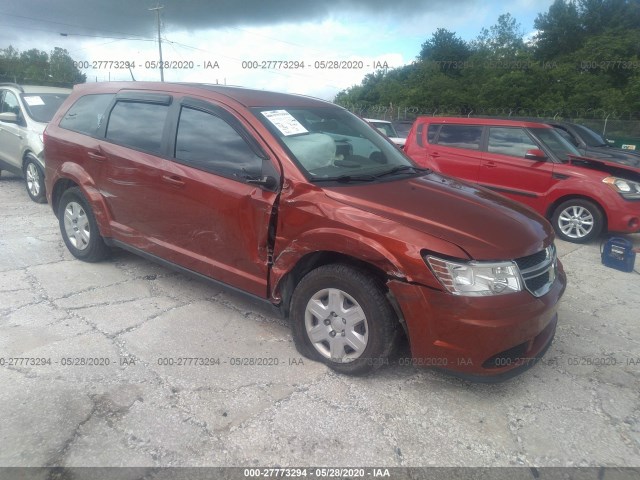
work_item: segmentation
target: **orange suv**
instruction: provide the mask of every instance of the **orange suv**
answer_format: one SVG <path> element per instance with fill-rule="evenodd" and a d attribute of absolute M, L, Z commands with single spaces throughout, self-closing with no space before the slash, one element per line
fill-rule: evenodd
<path fill-rule="evenodd" d="M 492 193 L 416 166 L 402 152 L 365 122 L 341 107 L 313 98 L 224 86 L 160 83 L 110 83 L 78 85 L 45 131 L 46 191 L 68 250 L 80 260 L 97 261 L 105 258 L 113 245 L 265 302 L 290 319 L 295 343 L 301 353 L 342 373 L 363 374 L 385 364 L 401 333 L 408 335 L 414 364 L 443 368 L 477 377 L 512 375 L 532 365 L 549 347 L 556 329 L 558 304 L 567 282 L 554 246 L 554 233 L 547 221 L 527 208 Z"/>
<path fill-rule="evenodd" d="M 478 184 L 527 205 L 550 220 L 558 236 L 569 242 L 582 243 L 590 241 L 606 230 L 627 233 L 640 232 L 640 169 L 618 163 L 584 157 L 550 125 L 523 121 L 477 118 L 420 117 L 415 122 L 409 134 L 404 148 L 406 153 L 419 165 Z"/>

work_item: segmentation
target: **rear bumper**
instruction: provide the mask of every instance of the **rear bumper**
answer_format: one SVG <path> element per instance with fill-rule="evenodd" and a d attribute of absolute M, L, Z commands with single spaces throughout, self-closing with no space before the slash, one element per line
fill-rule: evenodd
<path fill-rule="evenodd" d="M 398 303 L 407 326 L 414 364 L 434 367 L 451 371 L 478 380 L 492 377 L 497 380 L 512 376 L 533 366 L 545 352 L 553 340 L 556 328 L 558 303 L 566 287 L 566 275 L 558 261 L 558 275 L 550 291 L 538 299 L 526 291 L 515 294 L 491 297 L 462 297 L 418 285 L 414 285 L 390 280 L 389 286 Z"/>

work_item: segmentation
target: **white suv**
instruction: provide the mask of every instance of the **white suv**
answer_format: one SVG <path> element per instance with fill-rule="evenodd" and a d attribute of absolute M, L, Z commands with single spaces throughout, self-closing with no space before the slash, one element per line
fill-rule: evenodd
<path fill-rule="evenodd" d="M 388 137 L 394 143 L 401 148 L 405 146 L 406 137 L 401 137 L 397 132 L 393 125 L 390 121 L 364 118 L 366 119 L 363 119 Z"/>
<path fill-rule="evenodd" d="M 70 93 L 70 89 L 43 86 L 23 86 L 7 83 L 0 83 L 0 170 L 5 170 L 24 177 L 27 185 L 27 191 L 32 200 L 43 204 L 46 200 L 44 181 L 44 163 L 42 155 L 43 146 L 42 135 L 46 125 L 51 119 L 58 108 Z"/>

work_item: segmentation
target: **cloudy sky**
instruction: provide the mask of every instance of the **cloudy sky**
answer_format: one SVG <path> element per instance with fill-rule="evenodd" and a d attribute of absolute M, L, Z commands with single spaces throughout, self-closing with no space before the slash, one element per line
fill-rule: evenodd
<path fill-rule="evenodd" d="M 521 25 L 524 34 L 532 33 L 536 14 L 548 11 L 551 0 L 384 0 L 163 0 L 161 14 L 163 59 L 176 67 L 164 71 L 166 81 L 219 82 L 256 88 L 307 94 L 330 99 L 340 90 L 356 84 L 377 65 L 398 66 L 412 62 L 420 51 L 420 46 L 439 26 L 453 31 L 466 40 L 473 40 L 483 28 L 495 24 L 500 13 L 511 13 Z M 56 47 L 66 48 L 75 61 L 89 61 L 90 68 L 81 69 L 89 81 L 131 80 L 129 71 L 92 64 L 101 61 L 125 61 L 136 62 L 132 72 L 136 80 L 160 80 L 160 72 L 149 63 L 158 60 L 156 12 L 148 10 L 159 5 L 156 0 L 0 0 L 0 49 L 12 45 L 20 50 L 34 48 L 49 51 Z M 268 61 L 304 61 L 304 68 L 250 68 Z M 337 69 L 322 68 L 322 61 L 340 61 Z"/>

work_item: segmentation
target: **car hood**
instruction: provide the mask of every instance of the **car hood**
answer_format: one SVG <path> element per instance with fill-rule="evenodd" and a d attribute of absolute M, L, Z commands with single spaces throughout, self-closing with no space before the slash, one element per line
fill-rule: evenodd
<path fill-rule="evenodd" d="M 613 160 L 597 159 L 589 157 L 581 157 L 570 155 L 570 164 L 604 172 L 614 175 L 635 180 L 640 180 L 640 168 L 636 168 Z"/>
<path fill-rule="evenodd" d="M 502 260 L 523 257 L 540 251 L 553 241 L 553 232 L 549 223 L 531 209 L 492 192 L 452 178 L 433 173 L 422 176 L 374 184 L 352 185 L 341 187 L 325 187 L 324 191 L 332 199 L 406 225 L 425 234 L 445 240 L 463 249 L 471 258 L 479 260 Z M 424 248 L 429 248 L 426 241 Z"/>
<path fill-rule="evenodd" d="M 595 157 L 599 159 L 636 168 L 640 168 L 640 153 L 637 153 L 630 151 L 608 146 L 604 146 L 600 147 L 588 147 L 585 152 L 587 156 Z"/>

